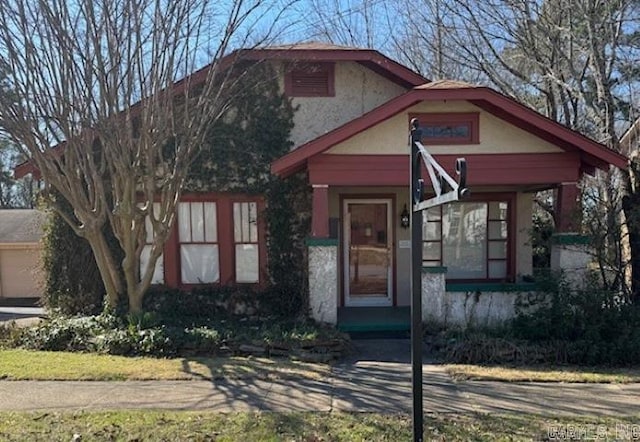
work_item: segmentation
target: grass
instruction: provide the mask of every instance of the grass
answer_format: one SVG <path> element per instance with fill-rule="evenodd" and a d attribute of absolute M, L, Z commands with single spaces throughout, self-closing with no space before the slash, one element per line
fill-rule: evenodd
<path fill-rule="evenodd" d="M 32 351 L 17 349 L 0 350 L 0 379 L 17 380 L 93 380 L 97 381 L 128 380 L 182 380 L 234 378 L 276 379 L 290 377 L 318 379 L 328 375 L 330 366 L 296 361 L 248 357 L 188 358 L 163 359 L 140 357 L 128 357 L 94 354 L 63 352 Z"/>
<path fill-rule="evenodd" d="M 282 441 L 318 442 L 323 441 L 392 441 L 411 440 L 411 418 L 406 415 L 388 415 L 365 413 L 222 413 L 163 411 L 115 411 L 111 412 L 61 412 L 53 413 L 31 412 L 0 412 L 0 441 L 70 441 L 76 433 L 84 442 L 91 441 Z M 567 440 L 629 440 L 639 416 L 609 418 L 601 417 L 557 418 L 534 415 L 432 414 L 425 416 L 424 439 L 432 441 L 498 441 Z"/>
<path fill-rule="evenodd" d="M 559 367 L 514 367 L 453 364 L 444 366 L 446 372 L 454 379 L 460 381 L 471 380 L 512 382 L 553 382 L 576 383 L 631 383 L 640 382 L 640 369 L 608 368 L 598 368 L 567 366 Z"/>

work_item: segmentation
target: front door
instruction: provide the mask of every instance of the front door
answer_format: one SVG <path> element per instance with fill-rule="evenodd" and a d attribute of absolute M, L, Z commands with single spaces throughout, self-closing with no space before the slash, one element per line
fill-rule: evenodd
<path fill-rule="evenodd" d="M 345 306 L 385 306 L 392 305 L 392 268 L 393 258 L 391 213 L 392 207 L 392 199 L 344 199 L 343 204 L 344 223 L 343 230 L 343 248 Z"/>

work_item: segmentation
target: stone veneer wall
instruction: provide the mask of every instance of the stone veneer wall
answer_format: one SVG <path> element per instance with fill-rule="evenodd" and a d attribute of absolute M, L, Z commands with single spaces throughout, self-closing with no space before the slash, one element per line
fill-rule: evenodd
<path fill-rule="evenodd" d="M 314 320 L 330 324 L 337 324 L 338 298 L 338 240 L 328 239 L 307 239 L 308 251 L 309 273 L 309 304 L 311 316 Z"/>

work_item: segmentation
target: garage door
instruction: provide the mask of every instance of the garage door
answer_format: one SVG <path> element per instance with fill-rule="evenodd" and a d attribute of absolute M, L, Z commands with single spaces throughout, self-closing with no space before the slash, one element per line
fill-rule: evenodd
<path fill-rule="evenodd" d="M 6 298 L 39 297 L 42 291 L 41 287 L 42 275 L 40 268 L 40 250 L 30 250 L 0 249 L 0 296 Z"/>

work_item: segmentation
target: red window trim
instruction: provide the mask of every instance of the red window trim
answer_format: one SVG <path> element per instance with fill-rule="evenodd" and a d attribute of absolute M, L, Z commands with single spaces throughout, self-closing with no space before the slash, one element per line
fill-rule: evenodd
<path fill-rule="evenodd" d="M 471 197 L 459 202 L 501 202 L 503 201 L 508 203 L 507 220 L 507 255 L 506 259 L 507 271 L 505 278 L 458 279 L 448 278 L 445 277 L 447 281 L 458 283 L 475 282 L 515 282 L 516 259 L 517 215 L 516 210 L 517 194 L 512 192 L 505 192 L 501 193 L 485 193 L 473 194 Z M 485 259 L 487 263 L 490 261 L 488 257 L 489 249 L 488 244 L 490 241 L 487 236 L 487 247 Z M 440 265 L 444 265 L 442 262 L 442 241 L 440 241 Z M 423 260 L 423 262 L 439 262 L 434 260 Z M 422 242 L 437 242 L 435 241 L 424 241 Z M 487 220 L 490 220 L 487 213 Z"/>
<path fill-rule="evenodd" d="M 479 144 L 479 112 L 467 112 L 465 113 L 409 113 L 409 121 L 416 117 L 421 124 L 439 124 L 443 125 L 450 124 L 465 124 L 469 129 L 469 137 L 431 138 L 423 138 L 422 141 L 424 145 L 456 145 Z"/>
<path fill-rule="evenodd" d="M 335 97 L 335 63 L 327 62 L 317 62 L 315 63 L 309 63 L 291 64 L 287 66 L 284 78 L 285 94 L 289 97 Z M 297 73 L 298 74 L 306 75 L 305 68 L 313 67 L 318 72 L 326 75 L 327 88 L 326 92 L 318 91 L 301 90 L 297 89 L 294 79 Z"/>
<path fill-rule="evenodd" d="M 245 241 L 236 242 L 235 237 L 235 230 L 231 236 L 233 259 L 233 280 L 234 284 L 250 285 L 253 284 L 261 284 L 265 280 L 265 275 L 263 274 L 261 264 L 263 260 L 262 254 L 264 247 L 261 242 L 262 236 L 261 231 L 261 227 L 263 216 L 260 216 L 261 210 L 260 203 L 255 199 L 243 199 L 232 199 L 230 204 L 232 217 L 231 221 L 233 229 L 235 221 L 233 211 L 234 204 L 239 203 L 249 203 L 256 202 L 257 230 L 257 242 Z M 258 247 L 258 283 L 242 282 L 237 282 L 236 263 L 236 246 L 240 244 L 256 244 Z"/>
<path fill-rule="evenodd" d="M 181 282 L 180 249 L 177 215 L 164 251 L 164 272 L 165 284 L 170 287 L 186 289 L 209 286 L 227 286 L 234 285 L 264 287 L 268 279 L 267 274 L 266 225 L 262 214 L 265 208 L 264 198 L 258 195 L 215 193 L 210 192 L 195 194 L 183 194 L 179 202 L 215 202 L 218 221 L 217 232 L 220 272 L 219 282 L 204 284 L 186 284 Z M 235 283 L 235 248 L 233 232 L 233 202 L 257 202 L 258 226 L 259 270 L 259 283 Z"/>
<path fill-rule="evenodd" d="M 221 268 L 220 238 L 218 230 L 220 223 L 220 217 L 218 211 L 218 202 L 210 200 L 188 200 L 181 199 L 176 207 L 175 226 L 178 230 L 178 253 L 177 262 L 181 264 L 181 254 L 180 254 L 182 245 L 214 245 L 218 246 L 219 276 L 218 282 L 205 283 L 201 284 L 190 283 L 186 283 L 182 281 L 181 267 L 178 274 L 179 282 L 182 286 L 189 286 L 212 285 L 219 284 L 221 277 Z M 191 240 L 190 241 L 182 242 L 179 237 L 179 217 L 178 213 L 180 203 L 199 203 L 202 210 L 203 222 L 203 226 L 206 232 L 206 227 L 209 221 L 204 216 L 204 203 L 210 203 L 208 202 L 215 203 L 216 207 L 216 217 L 215 221 L 216 229 L 216 241 L 206 241 L 205 237 L 203 241 L 193 241 L 193 223 L 191 220 L 192 213 L 190 205 L 190 212 L 189 216 L 190 222 L 189 228 Z"/>

